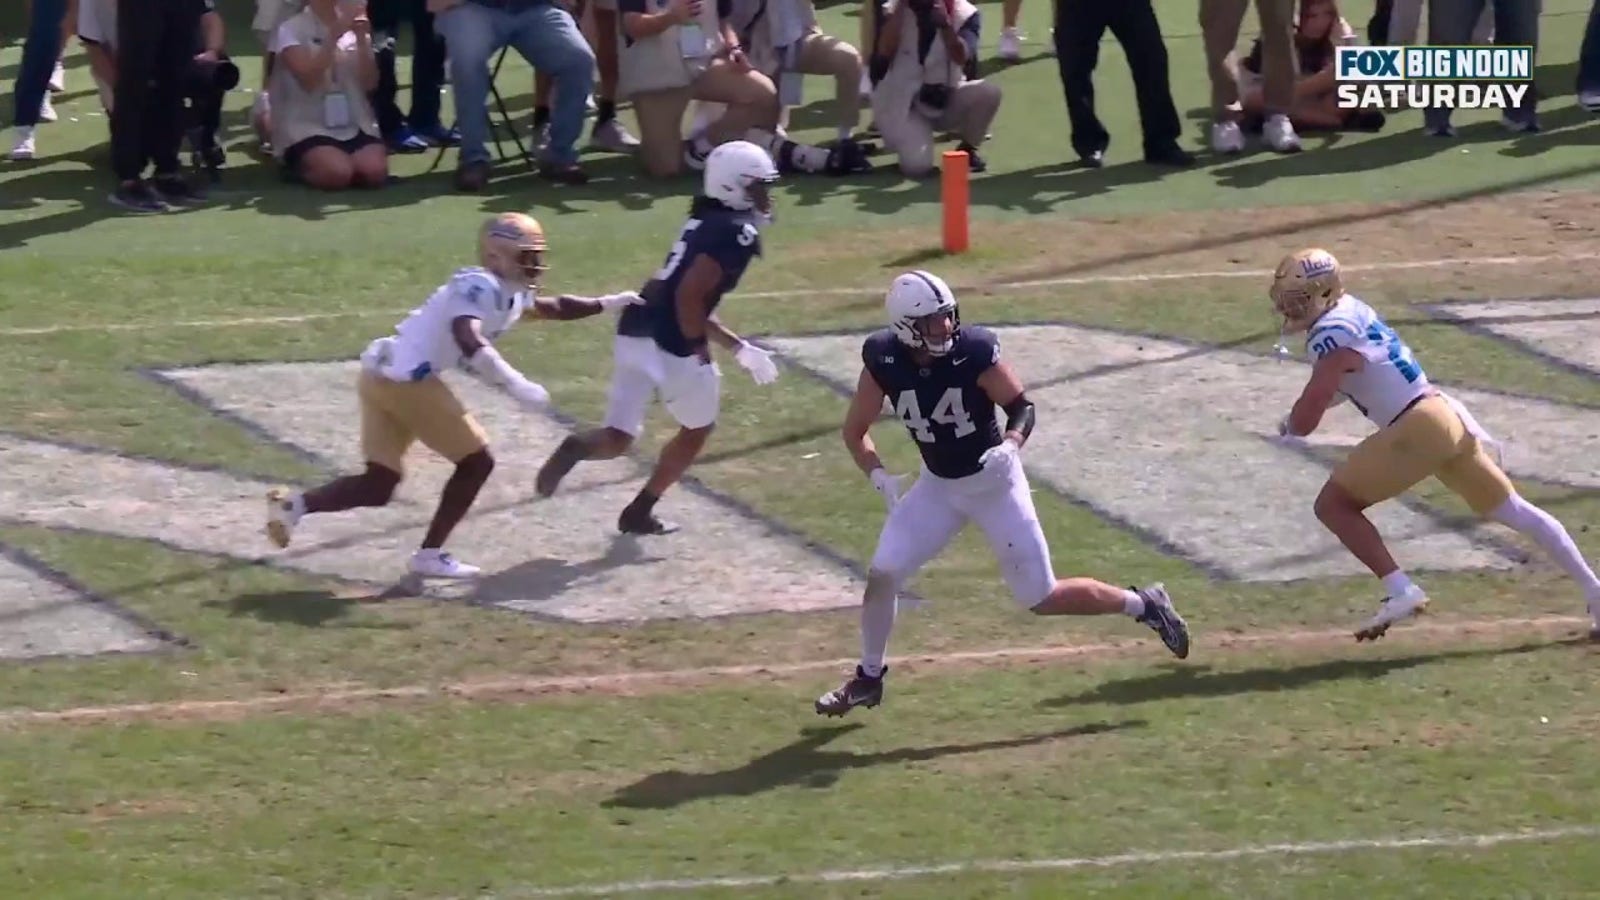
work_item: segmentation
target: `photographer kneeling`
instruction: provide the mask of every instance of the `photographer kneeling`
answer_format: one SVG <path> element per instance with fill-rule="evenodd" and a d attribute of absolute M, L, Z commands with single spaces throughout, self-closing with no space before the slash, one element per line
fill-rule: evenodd
<path fill-rule="evenodd" d="M 871 104 L 875 122 L 886 148 L 897 155 L 901 171 L 915 178 L 931 174 L 935 169 L 934 132 L 952 131 L 961 139 L 958 148 L 969 153 L 972 172 L 983 172 L 987 166 L 977 153 L 999 108 L 1002 97 L 999 85 L 983 80 L 968 80 L 963 69 L 975 57 L 979 40 L 980 12 L 967 0 L 889 0 L 885 19 L 879 31 L 872 66 L 874 83 Z"/>

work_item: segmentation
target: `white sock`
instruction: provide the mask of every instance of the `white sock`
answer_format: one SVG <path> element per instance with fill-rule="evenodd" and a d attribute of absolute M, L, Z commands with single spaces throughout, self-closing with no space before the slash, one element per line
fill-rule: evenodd
<path fill-rule="evenodd" d="M 840 126 L 837 130 L 837 138 L 840 140 L 846 140 L 851 138 L 854 132 L 854 128 L 850 126 Z"/>
<path fill-rule="evenodd" d="M 1135 618 L 1143 615 L 1145 606 L 1144 601 L 1134 590 L 1123 590 L 1123 596 L 1124 610 L 1125 614 Z"/>
<path fill-rule="evenodd" d="M 304 494 L 300 493 L 295 493 L 290 499 L 293 517 L 297 521 L 306 514 L 306 504 Z"/>
<path fill-rule="evenodd" d="M 1600 598 L 1600 580 L 1582 556 L 1562 523 L 1542 509 L 1528 502 L 1518 494 L 1513 493 L 1511 497 L 1490 515 L 1493 520 L 1505 525 L 1530 538 L 1536 543 L 1579 584 L 1587 600 L 1594 601 Z"/>
<path fill-rule="evenodd" d="M 880 677 L 884 669 L 887 646 L 893 627 L 897 610 L 897 592 L 889 580 L 878 581 L 880 576 L 869 576 L 867 596 L 863 603 L 861 614 L 862 657 L 860 663 L 862 671 L 870 677 Z"/>
<path fill-rule="evenodd" d="M 1401 597 L 1415 587 L 1413 583 L 1403 570 L 1397 570 L 1381 579 L 1387 595 L 1391 597 Z"/>

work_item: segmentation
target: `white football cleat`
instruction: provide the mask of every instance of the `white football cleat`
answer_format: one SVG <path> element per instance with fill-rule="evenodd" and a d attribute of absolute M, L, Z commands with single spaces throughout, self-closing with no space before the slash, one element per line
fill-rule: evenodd
<path fill-rule="evenodd" d="M 1379 611 L 1355 633 L 1356 641 L 1375 640 L 1383 636 L 1392 625 L 1407 618 L 1424 613 L 1429 601 L 1424 591 L 1414 585 L 1399 597 L 1387 597 L 1382 601 Z"/>
<path fill-rule="evenodd" d="M 42 100 L 39 112 L 39 121 L 49 123 L 58 121 L 58 114 L 54 107 L 51 95 L 47 91 Z"/>
<path fill-rule="evenodd" d="M 267 505 L 268 517 L 266 532 L 270 540 L 279 548 L 284 548 L 289 545 L 294 528 L 303 514 L 302 500 L 287 488 L 279 487 L 270 490 L 267 495 Z"/>
<path fill-rule="evenodd" d="M 9 154 L 9 159 L 13 161 L 26 161 L 35 159 L 36 153 L 36 148 L 34 128 L 30 126 L 24 126 L 16 128 L 16 138 L 12 149 Z"/>
<path fill-rule="evenodd" d="M 1213 152 L 1220 154 L 1234 154 L 1242 152 L 1245 148 L 1245 138 L 1238 123 L 1231 121 L 1219 121 L 1212 124 L 1211 128 L 1210 141 Z"/>
<path fill-rule="evenodd" d="M 466 579 L 478 576 L 482 570 L 478 567 L 460 562 L 447 552 L 437 549 L 419 549 L 409 560 L 409 572 L 422 577 L 458 579 Z"/>
<path fill-rule="evenodd" d="M 64 64 L 58 59 L 52 71 L 48 84 L 48 89 L 53 92 L 63 92 L 65 89 L 64 76 Z"/>

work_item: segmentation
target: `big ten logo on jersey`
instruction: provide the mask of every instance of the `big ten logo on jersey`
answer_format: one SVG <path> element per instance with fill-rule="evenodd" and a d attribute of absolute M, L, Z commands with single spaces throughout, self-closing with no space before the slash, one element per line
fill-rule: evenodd
<path fill-rule="evenodd" d="M 978 428 L 965 406 L 964 391 L 959 387 L 947 387 L 939 396 L 933 406 L 930 416 L 924 417 L 917 390 L 907 389 L 900 392 L 895 401 L 894 412 L 920 443 L 935 443 L 939 437 L 932 424 L 946 425 L 947 436 L 959 439 L 975 432 Z"/>

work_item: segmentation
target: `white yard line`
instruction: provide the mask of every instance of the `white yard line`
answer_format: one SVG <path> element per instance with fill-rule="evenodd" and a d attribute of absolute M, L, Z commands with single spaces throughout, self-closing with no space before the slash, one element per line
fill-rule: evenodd
<path fill-rule="evenodd" d="M 188 329 L 214 329 L 274 325 L 291 325 L 320 321 L 359 318 L 390 318 L 406 314 L 410 309 L 375 309 L 277 316 L 116 323 L 98 322 L 0 328 L 0 337 L 20 337 L 75 333 L 107 333 Z M 1259 278 L 1272 276 L 1272 270 L 1252 269 L 1157 273 L 1093 275 L 1014 281 L 984 285 L 985 290 L 1017 290 L 1047 287 L 1236 278 Z M 1481 266 L 1511 266 L 1600 259 L 1600 253 L 1571 253 L 1555 255 L 1455 258 L 1351 264 L 1342 267 L 1348 272 L 1395 271 Z M 856 287 L 822 287 L 739 293 L 740 297 L 774 299 L 832 296 L 871 295 L 881 291 L 881 285 Z"/>
<path fill-rule="evenodd" d="M 1095 868 L 1113 868 L 1184 863 L 1222 862 L 1245 859 L 1294 857 L 1412 849 L 1479 849 L 1511 844 L 1600 837 L 1600 826 L 1583 825 L 1526 831 L 1472 834 L 1404 836 L 1353 840 L 1252 845 L 1216 850 L 1184 850 L 1137 852 L 1113 855 L 1024 860 L 975 860 L 934 864 L 732 877 L 716 877 L 587 884 L 562 887 L 539 888 L 485 895 L 485 899 L 608 896 L 713 889 L 759 888 L 783 885 L 879 882 L 971 874 L 1011 874 Z"/>
<path fill-rule="evenodd" d="M 787 676 L 828 671 L 846 672 L 857 660 L 841 658 L 782 664 L 726 666 L 562 676 L 524 676 L 433 685 L 412 685 L 389 688 L 354 688 L 290 692 L 235 699 L 166 701 L 46 710 L 24 709 L 0 710 L 0 725 L 79 723 L 149 719 L 231 719 L 275 710 L 301 708 L 323 712 L 374 702 L 568 693 L 644 691 L 678 685 L 688 688 L 736 678 Z M 1094 644 L 1040 646 L 904 656 L 894 659 L 897 670 L 1016 660 L 1029 662 L 1133 652 L 1153 653 L 1161 660 L 1159 644 L 1151 640 L 1131 640 Z M 1589 625 L 1590 619 L 1570 615 L 1409 624 L 1391 631 L 1387 640 L 1404 642 L 1411 638 L 1491 634 Z M 1196 650 L 1226 650 L 1255 646 L 1354 641 L 1348 628 L 1223 634 L 1208 645 L 1205 633 L 1198 635 Z"/>

